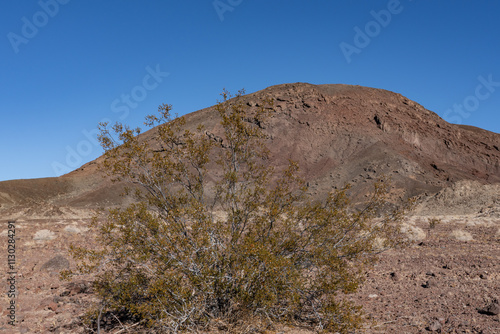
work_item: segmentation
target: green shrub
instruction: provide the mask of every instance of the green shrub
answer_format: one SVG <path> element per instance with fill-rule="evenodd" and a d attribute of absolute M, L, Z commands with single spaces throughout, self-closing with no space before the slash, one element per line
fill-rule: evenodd
<path fill-rule="evenodd" d="M 370 201 L 363 210 L 352 210 L 347 195 L 348 187 L 331 193 L 324 202 L 312 202 L 305 199 L 306 184 L 298 176 L 298 166 L 292 161 L 285 170 L 276 172 L 269 164 L 269 154 L 264 144 L 265 136 L 260 127 L 270 117 L 271 101 L 263 101 L 259 110 L 250 112 L 242 102 L 241 91 L 234 99 L 224 90 L 223 99 L 216 107 L 224 133 L 222 140 L 215 140 L 200 126 L 194 131 L 183 130 L 185 118 L 171 118 L 169 105 L 160 105 L 159 116 L 148 116 L 148 126 L 159 124 L 157 142 L 148 142 L 137 137 L 141 130 L 132 130 L 119 124 L 110 129 L 102 123 L 100 140 L 105 150 L 104 168 L 115 179 L 134 183 L 137 202 L 129 207 L 109 210 L 105 217 L 94 220 L 99 248 L 72 247 L 73 256 L 79 261 L 78 271 L 95 274 L 94 288 L 101 302 L 93 312 L 95 327 L 104 312 L 124 315 L 152 331 L 173 332 L 206 329 L 221 322 L 233 329 L 250 322 L 264 326 L 274 322 L 305 325 L 318 330 L 348 332 L 361 326 L 360 308 L 340 296 L 356 291 L 370 265 L 376 260 L 376 254 L 404 241 L 399 229 L 403 211 L 397 210 L 382 217 L 375 217 L 385 202 L 386 182 L 377 183 Z M 280 174 L 276 181 L 271 177 Z"/>

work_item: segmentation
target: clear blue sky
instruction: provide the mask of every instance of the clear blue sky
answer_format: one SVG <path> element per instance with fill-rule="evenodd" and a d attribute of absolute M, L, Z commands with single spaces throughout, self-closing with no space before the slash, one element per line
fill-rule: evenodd
<path fill-rule="evenodd" d="M 57 176 L 96 158 L 103 152 L 93 138 L 97 124 L 100 120 L 120 121 L 133 126 L 141 126 L 145 115 L 156 112 L 158 104 L 169 102 L 180 115 L 215 104 L 223 87 L 233 91 L 243 88 L 250 93 L 271 85 L 294 82 L 355 84 L 386 89 L 405 95 L 449 121 L 477 126 L 500 133 L 500 1 L 477 1 L 385 0 L 381 1 L 269 0 L 184 0 L 180 1 L 56 0 L 27 1 L 3 1 L 0 7 L 0 124 L 0 180 Z"/>

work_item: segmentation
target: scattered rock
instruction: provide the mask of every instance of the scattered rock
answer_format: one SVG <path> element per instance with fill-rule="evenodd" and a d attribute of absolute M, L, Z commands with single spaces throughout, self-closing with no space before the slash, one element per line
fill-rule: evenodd
<path fill-rule="evenodd" d="M 81 231 L 78 227 L 74 226 L 69 225 L 71 226 L 67 226 L 64 228 L 64 232 L 65 231 L 69 233 L 73 233 L 77 234 L 81 232 Z"/>
<path fill-rule="evenodd" d="M 498 301 L 499 300 L 494 300 L 493 302 L 483 309 L 479 309 L 478 312 L 482 314 L 494 316 L 495 315 L 499 315 L 500 313 L 500 305 Z"/>
<path fill-rule="evenodd" d="M 450 235 L 457 240 L 462 241 L 469 241 L 473 240 L 473 239 L 472 235 L 468 232 L 460 230 L 454 230 Z"/>
<path fill-rule="evenodd" d="M 61 293 L 60 297 L 69 296 L 67 295 L 72 296 L 78 294 L 84 293 L 88 293 L 90 289 L 89 288 L 89 284 L 83 281 L 79 281 L 81 282 L 70 282 L 67 286 L 67 290 Z"/>
<path fill-rule="evenodd" d="M 408 238 L 412 241 L 420 241 L 425 239 L 426 238 L 426 234 L 423 229 L 420 228 L 416 226 L 408 224 L 403 224 L 402 228 L 401 229 L 402 232 L 408 235 Z"/>
<path fill-rule="evenodd" d="M 390 274 L 390 278 L 394 281 L 396 282 L 400 280 L 400 275 L 398 273 L 394 272 L 393 272 L 391 273 Z"/>
<path fill-rule="evenodd" d="M 34 236 L 34 240 L 41 241 L 45 241 L 52 240 L 56 238 L 56 234 L 53 232 L 49 230 L 40 230 L 36 232 Z"/>
<path fill-rule="evenodd" d="M 425 282 L 427 283 L 422 284 L 422 287 L 427 288 L 432 288 L 437 286 L 437 281 L 435 279 L 431 278 L 430 279 Z"/>
<path fill-rule="evenodd" d="M 65 269 L 69 269 L 69 264 L 70 266 L 69 260 L 67 259 L 61 255 L 57 255 L 45 263 L 44 263 L 40 269 L 42 271 L 60 271 Z"/>
<path fill-rule="evenodd" d="M 56 311 L 58 307 L 57 303 L 53 302 L 52 302 L 48 305 L 48 309 L 54 311 L 54 312 Z"/>
<path fill-rule="evenodd" d="M 441 332 L 442 324 L 437 320 L 435 320 L 426 328 L 428 331 L 435 332 Z"/>
<path fill-rule="evenodd" d="M 38 310 L 42 310 L 46 308 L 53 303 L 54 303 L 53 299 L 50 297 L 43 299 L 40 303 L 37 309 Z"/>

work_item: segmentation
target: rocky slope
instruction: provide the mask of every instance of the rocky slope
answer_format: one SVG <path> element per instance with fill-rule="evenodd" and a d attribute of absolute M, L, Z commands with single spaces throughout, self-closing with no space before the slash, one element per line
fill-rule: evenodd
<path fill-rule="evenodd" d="M 289 159 L 296 161 L 309 184 L 311 196 L 320 197 L 333 188 L 349 183 L 353 185 L 353 192 L 361 201 L 375 179 L 383 175 L 392 177 L 394 185 L 393 193 L 397 196 L 411 196 L 435 193 L 459 180 L 472 180 L 484 184 L 500 183 L 500 135 L 473 127 L 449 124 L 434 113 L 399 94 L 383 90 L 357 86 L 341 85 L 314 85 L 303 83 L 277 85 L 242 97 L 242 101 L 251 111 L 257 109 L 262 98 L 270 98 L 275 105 L 267 122 L 260 125 L 268 136 L 267 143 L 272 155 L 272 165 L 284 166 Z M 122 204 L 124 199 L 119 196 L 123 187 L 103 179 L 98 167 L 103 159 L 99 158 L 66 175 L 56 178 L 0 182 L 0 209 L 4 217 L 29 216 L 29 212 L 21 212 L 23 207 L 38 205 L 52 212 L 38 212 L 49 215 L 58 211 L 69 215 L 71 209 L 107 206 Z M 204 124 L 208 135 L 216 138 L 222 133 L 215 108 L 211 107 L 186 115 L 186 127 L 193 129 L 199 124 Z M 152 129 L 142 135 L 142 140 L 155 141 L 156 130 Z"/>

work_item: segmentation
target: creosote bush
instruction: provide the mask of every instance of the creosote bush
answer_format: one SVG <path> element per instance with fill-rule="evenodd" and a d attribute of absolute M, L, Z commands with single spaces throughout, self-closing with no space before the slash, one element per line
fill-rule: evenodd
<path fill-rule="evenodd" d="M 72 247 L 73 256 L 77 259 L 79 272 L 95 274 L 94 289 L 100 301 L 92 315 L 98 318 L 107 312 L 124 315 L 151 331 L 166 333 L 209 329 L 215 322 L 223 322 L 232 329 L 246 322 L 301 324 L 319 330 L 347 333 L 362 326 L 360 308 L 345 300 L 342 295 L 355 292 L 378 253 L 404 242 L 399 226 L 405 210 L 396 210 L 383 216 L 378 215 L 387 195 L 387 182 L 378 182 L 364 210 L 354 210 L 347 199 L 348 187 L 332 192 L 323 203 L 307 200 L 305 183 L 298 175 L 298 165 L 291 161 L 283 170 L 275 171 L 270 165 L 262 126 L 272 114 L 272 102 L 264 101 L 251 110 L 242 101 L 242 91 L 233 98 L 224 90 L 223 100 L 216 105 L 222 131 L 221 137 L 212 136 L 201 124 L 196 130 L 186 130 L 184 117 L 172 118 L 170 105 L 159 106 L 159 116 L 147 116 L 147 126 L 157 125 L 157 141 L 142 140 L 139 129 L 133 130 L 119 124 L 112 127 L 102 124 L 100 140 L 105 152 L 104 169 L 116 180 L 132 182 L 136 202 L 128 207 L 109 210 L 105 216 L 94 219 L 98 248 Z"/>

